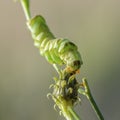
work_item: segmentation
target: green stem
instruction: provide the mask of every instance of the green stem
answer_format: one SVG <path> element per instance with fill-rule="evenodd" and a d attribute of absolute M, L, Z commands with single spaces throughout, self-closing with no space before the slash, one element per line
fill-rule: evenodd
<path fill-rule="evenodd" d="M 27 20 L 30 20 L 31 17 L 29 7 L 29 0 L 20 0 L 24 13 Z"/>
<path fill-rule="evenodd" d="M 61 80 L 62 77 L 62 73 L 58 66 L 55 64 L 53 64 L 53 66 L 59 75 Z"/>
<path fill-rule="evenodd" d="M 80 118 L 76 113 L 70 106 L 68 109 L 68 110 L 72 116 L 73 119 L 70 120 L 80 120 Z"/>
<path fill-rule="evenodd" d="M 99 120 L 104 120 L 104 118 L 97 105 L 91 93 L 88 83 L 86 79 L 83 79 L 83 85 L 85 89 L 84 93 L 83 90 L 79 89 L 78 92 L 84 95 L 88 98 L 89 101 L 97 116 Z"/>

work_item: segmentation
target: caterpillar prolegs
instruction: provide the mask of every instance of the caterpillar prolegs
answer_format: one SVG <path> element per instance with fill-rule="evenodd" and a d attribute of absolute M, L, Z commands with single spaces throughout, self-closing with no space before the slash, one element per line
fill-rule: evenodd
<path fill-rule="evenodd" d="M 42 16 L 38 15 L 31 19 L 27 22 L 28 27 L 31 32 L 32 36 L 34 40 L 34 45 L 40 50 L 40 54 L 46 58 L 49 63 L 53 64 L 64 65 L 64 64 L 66 65 L 69 72 L 74 72 L 78 70 L 81 66 L 83 62 L 82 61 L 81 56 L 76 45 L 67 39 L 59 38 L 55 38 L 54 36 L 49 29 L 44 18 Z"/>

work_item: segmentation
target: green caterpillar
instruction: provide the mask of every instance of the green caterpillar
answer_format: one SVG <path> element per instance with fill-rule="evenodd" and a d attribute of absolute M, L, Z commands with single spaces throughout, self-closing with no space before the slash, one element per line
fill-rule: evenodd
<path fill-rule="evenodd" d="M 34 40 L 34 45 L 40 50 L 40 54 L 46 58 L 49 63 L 53 64 L 53 65 L 59 73 L 60 72 L 59 68 L 55 65 L 66 65 L 65 72 L 67 71 L 67 73 L 76 73 L 77 69 L 78 71 L 79 69 L 83 63 L 81 57 L 80 53 L 79 53 L 76 45 L 68 40 L 68 39 L 59 38 L 55 38 L 53 34 L 50 31 L 47 25 L 45 20 L 42 16 L 38 15 L 31 19 L 31 17 L 29 7 L 29 0 L 20 0 L 27 20 L 27 24 L 30 31 Z"/>
<path fill-rule="evenodd" d="M 64 65 L 64 63 L 67 67 L 66 68 L 67 71 L 72 72 L 76 72 L 81 66 L 83 64 L 80 53 L 79 54 L 78 49 L 76 45 L 68 40 L 68 39 L 59 38 L 55 38 L 53 34 L 50 31 L 47 25 L 45 20 L 42 16 L 38 15 L 31 19 L 27 22 L 28 27 L 31 32 L 32 36 L 34 40 L 34 45 L 40 50 L 40 54 L 46 58 L 49 63 L 53 64 Z"/>

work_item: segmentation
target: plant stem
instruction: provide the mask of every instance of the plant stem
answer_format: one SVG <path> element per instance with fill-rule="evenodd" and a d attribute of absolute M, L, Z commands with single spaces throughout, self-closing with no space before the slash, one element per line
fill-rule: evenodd
<path fill-rule="evenodd" d="M 62 77 L 62 72 L 56 64 L 53 64 L 53 66 L 59 75 L 61 80 Z"/>
<path fill-rule="evenodd" d="M 73 119 L 71 120 L 80 120 L 80 118 L 76 113 L 70 106 L 68 109 L 70 113 L 73 117 Z"/>
<path fill-rule="evenodd" d="M 85 89 L 84 93 L 83 90 L 79 89 L 78 92 L 84 95 L 88 98 L 89 101 L 97 116 L 99 120 L 104 120 L 104 118 L 97 105 L 91 93 L 88 83 L 86 79 L 81 80 L 83 81 L 83 85 Z"/>
<path fill-rule="evenodd" d="M 27 20 L 30 20 L 31 17 L 29 7 L 29 0 L 20 0 L 21 4 L 23 8 L 24 13 Z"/>

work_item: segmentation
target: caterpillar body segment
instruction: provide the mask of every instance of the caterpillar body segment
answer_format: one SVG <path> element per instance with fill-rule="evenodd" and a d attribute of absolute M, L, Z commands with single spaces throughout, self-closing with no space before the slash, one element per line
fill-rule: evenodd
<path fill-rule="evenodd" d="M 38 15 L 27 22 L 28 27 L 31 32 L 32 36 L 34 40 L 34 45 L 40 50 L 40 54 L 46 58 L 49 63 L 54 64 L 62 65 L 64 64 L 68 67 L 65 69 L 69 68 L 69 72 L 74 72 L 78 70 L 81 66 L 83 62 L 82 61 L 81 56 L 76 45 L 68 40 L 68 39 L 59 38 L 55 38 L 54 36 L 49 29 L 44 18 L 42 16 Z"/>

